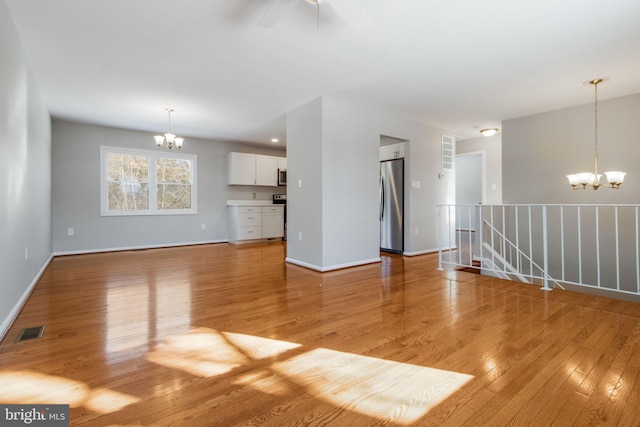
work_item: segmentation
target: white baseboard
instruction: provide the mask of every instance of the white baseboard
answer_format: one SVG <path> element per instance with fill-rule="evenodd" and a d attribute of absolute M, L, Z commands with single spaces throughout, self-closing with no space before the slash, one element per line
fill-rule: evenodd
<path fill-rule="evenodd" d="M 323 267 L 301 261 L 291 258 L 287 257 L 285 260 L 286 262 L 321 272 L 324 272 L 341 269 L 363 265 L 379 262 L 381 261 L 381 258 L 374 258 L 367 260 L 363 260 L 355 262 L 328 266 Z"/>
<path fill-rule="evenodd" d="M 52 260 L 55 255 L 51 254 L 34 278 L 21 297 L 14 306 L 9 315 L 5 318 L 0 326 L 0 342 L 4 340 L 5 336 L 32 292 L 44 272 Z"/>
<path fill-rule="evenodd" d="M 405 252 L 404 251 L 403 256 L 410 256 L 408 257 L 428 254 L 440 252 L 438 248 L 432 248 L 434 249 L 429 249 L 421 251 L 409 252 Z M 454 246 L 450 247 L 443 247 L 442 250 L 445 251 L 457 249 L 457 246 Z"/>
<path fill-rule="evenodd" d="M 75 255 L 96 253 L 113 252 L 135 250 L 153 249 L 160 248 L 164 248 L 186 246 L 201 245 L 205 244 L 226 243 L 229 241 L 225 239 L 220 240 L 176 243 L 153 245 L 132 246 L 108 248 L 92 249 L 88 249 L 73 251 L 66 251 L 54 252 L 53 256 Z"/>

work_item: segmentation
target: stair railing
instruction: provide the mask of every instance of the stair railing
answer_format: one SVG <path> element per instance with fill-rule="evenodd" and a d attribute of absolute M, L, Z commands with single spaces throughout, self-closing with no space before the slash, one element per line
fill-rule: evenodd
<path fill-rule="evenodd" d="M 497 234 L 500 238 L 498 242 L 498 249 L 487 242 L 482 243 L 483 248 L 491 254 L 491 261 L 494 266 L 496 257 L 503 268 L 503 272 L 507 274 L 512 274 L 520 281 L 526 283 L 531 283 L 527 278 L 533 279 L 543 277 L 546 282 L 542 289 L 547 290 L 552 290 L 548 285 L 548 281 L 552 281 L 556 287 L 564 289 L 560 283 L 546 273 L 545 269 L 538 264 L 528 255 L 502 233 L 486 220 L 483 220 L 483 224 L 493 233 Z M 523 258 L 529 263 L 530 271 L 534 271 L 534 266 L 540 275 L 528 274 L 523 271 Z M 509 249 L 507 252 L 506 244 Z"/>
<path fill-rule="evenodd" d="M 446 266 L 475 268 L 472 261 L 481 261 L 481 271 L 486 274 L 506 275 L 520 280 L 522 276 L 541 281 L 545 290 L 569 285 L 573 289 L 585 287 L 640 296 L 640 246 L 639 205 L 569 205 L 550 204 L 512 205 L 438 205 L 439 270 Z"/>

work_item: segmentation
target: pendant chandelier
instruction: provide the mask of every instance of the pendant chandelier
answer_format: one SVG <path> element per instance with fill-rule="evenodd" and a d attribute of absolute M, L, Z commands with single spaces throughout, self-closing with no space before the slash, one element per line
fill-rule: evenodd
<path fill-rule="evenodd" d="M 573 190 L 591 188 L 596 191 L 601 186 L 609 188 L 619 189 L 620 185 L 623 183 L 626 172 L 618 171 L 608 171 L 604 173 L 609 184 L 600 183 L 601 174 L 598 173 L 598 85 L 604 81 L 603 77 L 589 81 L 588 83 L 594 86 L 594 107 L 595 129 L 594 171 L 593 173 L 588 172 L 566 175 Z"/>
<path fill-rule="evenodd" d="M 171 128 L 171 114 L 174 110 L 171 108 L 165 108 L 168 113 L 168 132 L 163 135 L 158 135 L 154 136 L 157 147 L 160 149 L 163 147 L 166 138 L 168 150 L 172 150 L 175 142 L 175 145 L 178 150 L 181 149 L 184 141 L 184 139 L 180 137 L 176 137 L 176 135 L 172 133 Z"/>

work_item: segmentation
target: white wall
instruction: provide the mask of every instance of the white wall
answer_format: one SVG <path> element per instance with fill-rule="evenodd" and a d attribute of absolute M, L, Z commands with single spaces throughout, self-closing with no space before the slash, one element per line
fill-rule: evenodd
<path fill-rule="evenodd" d="M 271 199 L 272 194 L 286 192 L 283 187 L 227 186 L 227 165 L 226 154 L 231 151 L 252 152 L 271 155 L 286 156 L 283 150 L 264 147 L 187 138 L 181 152 L 197 155 L 198 213 L 194 215 L 142 216 L 100 216 L 100 145 L 151 150 L 156 150 L 151 133 L 55 120 L 53 124 L 53 248 L 55 253 L 67 253 L 99 251 L 123 248 L 146 247 L 224 241 L 228 239 L 226 201 L 230 199 L 251 199 L 255 191 L 257 199 Z M 67 236 L 67 228 L 74 228 L 74 236 Z"/>
<path fill-rule="evenodd" d="M 331 97 L 321 97 L 290 112 L 287 117 L 288 191 L 288 261 L 324 271 L 379 260 L 379 242 L 378 195 L 380 134 L 410 141 L 406 144 L 405 173 L 407 179 L 405 203 L 405 254 L 419 254 L 437 249 L 437 226 L 436 204 L 441 203 L 453 203 L 454 177 L 452 172 L 446 172 L 440 180 L 440 152 L 441 136 L 445 131 Z M 420 189 L 410 189 L 411 181 L 420 181 Z M 296 188 L 297 179 L 303 179 L 303 188 Z M 297 241 L 298 232 L 303 234 L 303 242 Z"/>
<path fill-rule="evenodd" d="M 0 1 L 0 149 L 0 169 L 2 176 L 0 187 L 0 338 L 4 335 L 42 270 L 47 264 L 52 252 L 51 233 L 51 151 L 50 118 L 39 89 L 31 73 L 12 19 L 4 1 Z M 25 248 L 28 248 L 28 259 L 26 259 Z"/>

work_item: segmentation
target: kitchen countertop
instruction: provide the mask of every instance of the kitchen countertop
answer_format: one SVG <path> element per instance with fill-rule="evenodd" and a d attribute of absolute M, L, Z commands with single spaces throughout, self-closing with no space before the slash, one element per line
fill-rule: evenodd
<path fill-rule="evenodd" d="M 250 200 L 227 200 L 227 206 L 272 206 L 275 204 L 270 200 L 258 200 L 252 199 Z M 274 206 L 285 206 L 282 204 L 277 204 Z"/>

